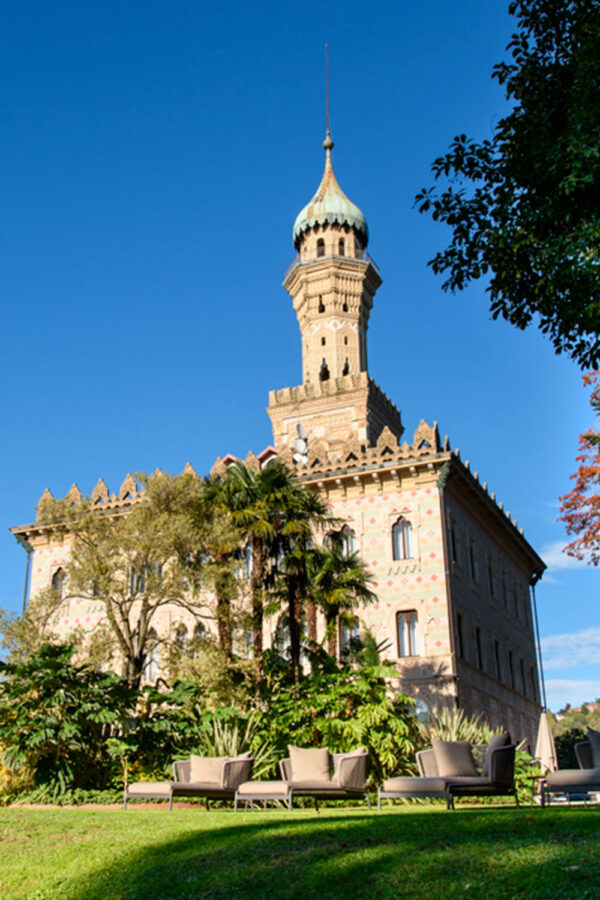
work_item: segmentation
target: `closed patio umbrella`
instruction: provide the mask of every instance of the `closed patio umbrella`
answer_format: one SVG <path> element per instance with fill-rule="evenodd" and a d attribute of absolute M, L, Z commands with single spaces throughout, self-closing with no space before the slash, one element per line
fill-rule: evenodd
<path fill-rule="evenodd" d="M 541 770 L 544 775 L 550 772 L 556 771 L 558 767 L 557 762 L 555 746 L 548 714 L 545 710 L 541 714 L 538 729 L 535 750 L 535 757 L 539 762 Z"/>

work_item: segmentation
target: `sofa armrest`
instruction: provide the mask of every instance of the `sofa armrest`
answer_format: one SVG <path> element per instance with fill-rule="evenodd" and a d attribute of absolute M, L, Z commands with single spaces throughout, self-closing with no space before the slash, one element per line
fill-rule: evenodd
<path fill-rule="evenodd" d="M 439 775 L 433 748 L 430 748 L 416 753 L 416 758 L 420 776 L 423 777 L 437 777 Z"/>
<path fill-rule="evenodd" d="M 595 768 L 593 764 L 593 755 L 591 741 L 583 741 L 575 744 L 574 747 L 576 757 L 580 769 L 591 769 Z"/>
<path fill-rule="evenodd" d="M 507 745 L 502 747 L 498 747 L 492 750 L 490 754 L 489 767 L 489 778 L 492 783 L 508 786 L 514 786 L 514 770 L 516 745 Z"/>
<path fill-rule="evenodd" d="M 291 762 L 290 758 L 285 758 L 279 761 L 279 765 L 282 781 L 291 781 Z"/>
<path fill-rule="evenodd" d="M 226 761 L 223 766 L 222 781 L 221 781 L 223 788 L 230 790 L 235 790 L 240 784 L 250 780 L 254 761 L 251 757 L 240 759 L 231 759 Z"/>
<path fill-rule="evenodd" d="M 364 790 L 366 786 L 366 782 L 368 763 L 368 753 L 354 753 L 346 756 L 340 756 L 338 763 L 337 781 L 340 787 L 357 790 Z"/>
<path fill-rule="evenodd" d="M 177 782 L 189 782 L 190 778 L 191 760 L 189 759 L 177 760 L 172 763 L 173 780 Z"/>

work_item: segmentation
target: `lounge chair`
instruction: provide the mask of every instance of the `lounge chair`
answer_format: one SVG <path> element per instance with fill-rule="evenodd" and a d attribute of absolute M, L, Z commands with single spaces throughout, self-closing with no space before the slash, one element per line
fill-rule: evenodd
<path fill-rule="evenodd" d="M 550 805 L 552 796 L 558 794 L 565 794 L 570 804 L 572 795 L 586 795 L 590 793 L 600 793 L 600 733 L 589 729 L 591 739 L 595 733 L 598 737 L 596 748 L 593 739 L 575 744 L 575 753 L 579 765 L 579 769 L 566 769 L 548 773 L 541 782 L 541 801 L 542 807 Z"/>
<path fill-rule="evenodd" d="M 124 794 L 124 810 L 129 799 L 160 798 L 167 800 L 171 811 L 173 798 L 178 796 L 205 798 L 207 807 L 210 799 L 227 799 L 234 800 L 237 787 L 243 782 L 250 779 L 254 760 L 247 754 L 234 758 L 219 758 L 203 757 L 192 755 L 189 759 L 178 760 L 173 763 L 173 782 L 139 782 L 126 786 Z"/>
<path fill-rule="evenodd" d="M 405 776 L 392 778 L 385 781 L 378 791 L 378 809 L 381 809 L 381 799 L 416 798 L 444 798 L 448 809 L 454 808 L 454 798 L 462 796 L 480 796 L 513 795 L 519 806 L 514 780 L 515 745 L 510 744 L 508 734 L 494 736 L 488 745 L 471 746 L 468 742 L 450 742 L 434 740 L 432 748 L 417 753 L 416 757 L 420 776 Z M 477 768 L 473 756 L 474 752 L 483 759 L 481 770 Z"/>
<path fill-rule="evenodd" d="M 315 749 L 289 747 L 290 757 L 279 762 L 281 781 L 249 782 L 241 784 L 236 793 L 234 809 L 241 802 L 250 803 L 257 801 L 267 802 L 277 800 L 285 803 L 291 811 L 294 797 L 303 796 L 312 797 L 318 811 L 318 799 L 358 799 L 364 797 L 370 810 L 370 801 L 366 786 L 368 755 L 362 748 L 348 753 L 330 754 L 327 748 Z"/>

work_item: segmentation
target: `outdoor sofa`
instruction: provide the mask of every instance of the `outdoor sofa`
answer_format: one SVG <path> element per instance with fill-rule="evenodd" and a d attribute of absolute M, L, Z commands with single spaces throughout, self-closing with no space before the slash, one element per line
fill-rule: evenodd
<path fill-rule="evenodd" d="M 519 806 L 514 780 L 515 745 L 511 744 L 507 732 L 493 737 L 488 745 L 473 745 L 463 741 L 443 741 L 434 739 L 432 748 L 417 753 L 416 758 L 420 775 L 395 777 L 385 781 L 378 791 L 378 809 L 381 809 L 381 799 L 432 798 L 444 798 L 448 809 L 454 808 L 454 798 L 462 796 L 479 796 L 512 795 Z M 480 769 L 476 763 L 476 758 L 482 760 Z"/>
<path fill-rule="evenodd" d="M 330 753 L 328 748 L 300 748 L 289 746 L 289 757 L 280 761 L 279 765 L 281 777 L 280 781 L 248 781 L 239 785 L 235 795 L 234 810 L 241 802 L 252 805 L 255 801 L 264 803 L 280 801 L 292 810 L 294 797 L 311 797 L 318 811 L 318 800 L 333 799 L 365 799 L 370 810 L 370 801 L 367 791 L 368 753 L 362 748 L 346 753 Z"/>
<path fill-rule="evenodd" d="M 125 810 L 130 799 L 167 799 L 171 811 L 174 797 L 196 797 L 205 798 L 207 807 L 210 799 L 223 799 L 234 800 L 237 787 L 251 777 L 254 759 L 248 754 L 243 754 L 235 758 L 221 757 L 201 757 L 193 754 L 187 759 L 174 761 L 173 766 L 173 780 L 158 782 L 139 782 L 124 786 L 124 808 Z"/>
<path fill-rule="evenodd" d="M 559 770 L 547 774 L 542 781 L 540 789 L 542 806 L 550 805 L 552 796 L 558 794 L 565 794 L 570 804 L 571 795 L 586 795 L 590 793 L 600 793 L 600 732 L 588 728 L 588 740 L 575 744 L 575 752 L 579 768 Z"/>

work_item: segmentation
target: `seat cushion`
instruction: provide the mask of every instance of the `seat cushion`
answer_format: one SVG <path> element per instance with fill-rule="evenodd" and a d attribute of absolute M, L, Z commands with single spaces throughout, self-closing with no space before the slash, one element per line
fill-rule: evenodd
<path fill-rule="evenodd" d="M 594 769 L 571 769 L 559 770 L 548 774 L 545 780 L 550 788 L 558 788 L 583 787 L 597 784 L 600 788 L 600 768 Z"/>
<path fill-rule="evenodd" d="M 228 757 L 203 757 L 192 754 L 190 757 L 190 782 L 212 783 L 214 785 L 221 785 L 223 781 L 223 769 Z"/>
<path fill-rule="evenodd" d="M 184 781 L 182 782 L 171 782 L 173 792 L 181 795 L 186 794 L 193 797 L 194 793 L 215 792 L 219 792 L 228 791 L 233 794 L 234 789 L 225 788 L 220 784 L 213 782 L 199 782 L 201 781 L 191 782 Z"/>
<path fill-rule="evenodd" d="M 247 781 L 238 786 L 237 791 L 239 797 L 248 796 L 285 796 L 288 792 L 288 786 L 286 782 L 282 781 L 266 781 L 262 782 L 256 781 Z"/>
<path fill-rule="evenodd" d="M 336 791 L 345 790 L 345 787 L 341 787 L 337 781 L 331 780 L 296 780 L 294 779 L 288 782 L 290 788 L 296 791 L 300 790 L 321 791 Z"/>
<path fill-rule="evenodd" d="M 397 792 L 400 794 L 410 794 L 424 796 L 441 794 L 445 793 L 446 787 L 446 780 L 442 778 L 432 777 L 419 777 L 403 776 L 389 779 L 384 782 L 382 788 L 384 792 Z"/>
<path fill-rule="evenodd" d="M 487 745 L 487 749 L 480 774 L 484 777 L 489 777 L 490 773 L 490 763 L 493 750 L 510 744 L 510 736 L 508 732 L 504 732 L 493 736 Z"/>
<path fill-rule="evenodd" d="M 136 795 L 143 796 L 155 795 L 158 796 L 164 796 L 168 797 L 171 789 L 171 782 L 164 781 L 162 782 L 136 782 L 127 786 L 127 795 L 132 796 Z"/>
<path fill-rule="evenodd" d="M 293 746 L 288 746 L 291 766 L 291 780 L 306 782 L 329 782 L 329 767 L 330 757 L 328 748 L 300 748 Z"/>
<path fill-rule="evenodd" d="M 432 742 L 439 777 L 464 776 L 477 777 L 479 773 L 474 762 L 470 744 L 466 741 L 444 741 L 434 738 Z"/>
<path fill-rule="evenodd" d="M 588 739 L 591 745 L 593 766 L 596 769 L 600 768 L 600 731 L 598 731 L 588 727 Z"/>

